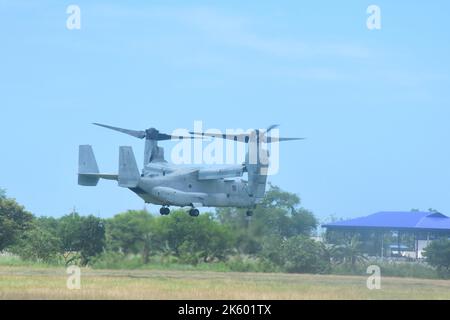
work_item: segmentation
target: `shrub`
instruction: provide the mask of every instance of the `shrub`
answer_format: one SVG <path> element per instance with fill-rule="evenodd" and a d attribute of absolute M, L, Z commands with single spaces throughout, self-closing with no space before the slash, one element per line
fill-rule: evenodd
<path fill-rule="evenodd" d="M 433 266 L 437 268 L 438 271 L 441 276 L 446 277 L 450 276 L 450 240 L 446 239 L 441 239 L 432 242 L 431 244 L 426 247 L 424 254 L 428 263 Z"/>
<path fill-rule="evenodd" d="M 39 227 L 32 228 L 34 229 L 26 231 L 20 241 L 11 250 L 18 255 L 23 259 L 32 261 L 50 263 L 54 263 L 58 260 L 61 243 L 59 239 L 49 232 Z"/>
<path fill-rule="evenodd" d="M 323 244 L 307 237 L 303 236 L 296 236 L 285 240 L 281 247 L 281 259 L 284 263 L 284 268 L 287 272 L 298 273 L 327 273 L 330 269 L 330 259 L 327 251 Z"/>

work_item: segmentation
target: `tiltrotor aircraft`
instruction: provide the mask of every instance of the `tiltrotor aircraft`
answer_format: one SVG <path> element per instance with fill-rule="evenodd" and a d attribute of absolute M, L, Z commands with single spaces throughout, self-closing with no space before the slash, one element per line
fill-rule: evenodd
<path fill-rule="evenodd" d="M 168 215 L 170 211 L 169 206 L 190 207 L 189 214 L 194 217 L 199 215 L 198 207 L 234 207 L 247 209 L 247 216 L 252 216 L 252 211 L 264 196 L 267 179 L 267 172 L 269 155 L 268 151 L 262 148 L 263 143 L 299 140 L 304 138 L 287 138 L 273 137 L 266 135 L 278 125 L 273 125 L 265 130 L 253 130 L 249 133 L 232 135 L 221 135 L 199 132 L 189 132 L 192 136 L 174 136 L 162 133 L 153 128 L 142 131 L 130 130 L 94 123 L 96 125 L 124 133 L 140 139 L 145 139 L 144 165 L 141 173 L 138 168 L 132 148 L 128 146 L 119 146 L 119 165 L 118 174 L 108 174 L 100 173 L 91 145 L 79 145 L 79 161 L 78 184 L 84 186 L 96 186 L 100 178 L 110 180 L 117 180 L 119 186 L 130 189 L 147 203 L 161 205 L 160 215 Z M 158 146 L 158 141 L 177 139 L 202 139 L 208 137 L 227 139 L 243 142 L 248 145 L 245 163 L 238 165 L 228 165 L 218 168 L 209 166 L 193 167 L 185 167 L 168 163 L 164 158 L 164 149 Z M 246 172 L 248 180 L 241 179 Z"/>

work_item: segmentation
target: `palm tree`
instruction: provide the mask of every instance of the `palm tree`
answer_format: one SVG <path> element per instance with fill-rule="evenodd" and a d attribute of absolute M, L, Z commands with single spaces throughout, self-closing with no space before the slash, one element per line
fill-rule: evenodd
<path fill-rule="evenodd" d="M 364 256 L 362 249 L 362 244 L 357 236 L 353 236 L 349 243 L 341 245 L 333 245 L 330 250 L 330 254 L 333 260 L 338 264 L 350 264 L 353 271 L 357 263 L 363 262 L 367 260 L 366 256 Z"/>

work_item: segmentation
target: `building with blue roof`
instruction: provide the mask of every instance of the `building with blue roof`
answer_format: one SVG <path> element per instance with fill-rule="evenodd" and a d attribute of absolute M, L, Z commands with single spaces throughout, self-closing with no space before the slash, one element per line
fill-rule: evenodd
<path fill-rule="evenodd" d="M 411 211 L 409 212 L 380 212 L 367 216 L 344 221 L 340 221 L 326 224 L 321 226 L 327 229 L 327 238 L 330 243 L 338 239 L 348 239 L 354 235 L 358 235 L 363 243 L 368 254 L 382 257 L 394 255 L 412 258 L 422 258 L 422 254 L 424 249 L 432 240 L 443 237 L 450 238 L 450 218 L 443 214 L 438 212 L 429 212 Z"/>

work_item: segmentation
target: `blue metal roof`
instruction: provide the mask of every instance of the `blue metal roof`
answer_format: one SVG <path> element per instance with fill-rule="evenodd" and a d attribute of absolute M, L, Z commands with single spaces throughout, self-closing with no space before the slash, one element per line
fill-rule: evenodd
<path fill-rule="evenodd" d="M 440 213 L 434 212 L 416 212 L 412 211 L 410 212 L 380 212 L 364 217 L 349 220 L 326 224 L 322 227 L 329 228 L 374 228 L 397 229 L 435 230 L 450 231 L 450 218 Z"/>

